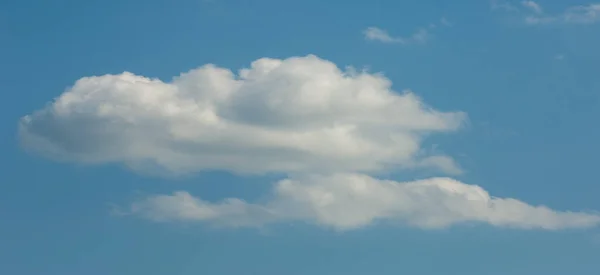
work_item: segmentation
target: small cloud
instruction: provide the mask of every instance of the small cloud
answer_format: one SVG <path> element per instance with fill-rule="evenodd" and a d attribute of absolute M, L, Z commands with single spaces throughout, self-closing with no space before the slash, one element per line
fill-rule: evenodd
<path fill-rule="evenodd" d="M 529 9 L 534 12 L 534 13 L 539 14 L 543 13 L 543 11 L 540 5 L 537 3 L 533 1 L 522 1 L 521 4 L 525 7 Z"/>
<path fill-rule="evenodd" d="M 375 27 L 369 27 L 363 31 L 366 40 L 377 41 L 385 43 L 409 44 L 414 43 L 425 43 L 430 39 L 431 35 L 426 28 L 420 28 L 414 33 L 408 37 L 392 36 L 386 31 L 382 29 Z"/>
<path fill-rule="evenodd" d="M 387 31 L 383 29 L 376 27 L 372 26 L 367 28 L 362 32 L 366 40 L 377 41 L 385 43 L 410 44 L 416 43 L 421 44 L 425 43 L 431 39 L 433 35 L 432 35 L 431 31 L 440 27 L 451 27 L 453 23 L 444 17 L 439 19 L 439 23 L 433 22 L 429 23 L 426 27 L 421 27 L 417 29 L 414 33 L 409 36 L 396 36 L 392 35 Z"/>
<path fill-rule="evenodd" d="M 363 32 L 364 34 L 366 39 L 369 40 L 378 41 L 386 43 L 405 43 L 404 39 L 403 39 L 399 37 L 393 37 L 386 31 L 376 27 L 369 27 Z"/>
<path fill-rule="evenodd" d="M 557 60 L 564 60 L 565 58 L 565 56 L 561 54 L 558 54 L 554 56 L 554 59 Z"/>

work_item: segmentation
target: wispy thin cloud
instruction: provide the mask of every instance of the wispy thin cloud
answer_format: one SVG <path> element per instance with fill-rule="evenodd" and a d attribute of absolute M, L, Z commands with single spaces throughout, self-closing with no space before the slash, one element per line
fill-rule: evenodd
<path fill-rule="evenodd" d="M 552 23 L 575 24 L 591 24 L 595 23 L 600 22 L 600 4 L 588 4 L 590 5 L 585 5 L 568 7 L 564 12 L 557 14 L 547 14 L 542 12 L 527 16 L 526 19 L 526 23 L 531 24 L 547 24 Z"/>
<path fill-rule="evenodd" d="M 539 14 L 543 13 L 543 11 L 540 5 L 537 3 L 533 1 L 522 1 L 521 4 L 525 7 L 529 9 L 534 12 L 534 13 Z"/>
<path fill-rule="evenodd" d="M 586 6 L 579 6 L 569 7 L 563 15 L 563 19 L 565 22 L 574 23 L 588 24 L 593 23 L 600 21 L 600 4 L 590 4 Z"/>
<path fill-rule="evenodd" d="M 393 37 L 386 31 L 382 29 L 375 27 L 367 27 L 369 28 L 365 29 L 363 33 L 364 33 L 365 39 L 369 40 L 378 41 L 386 43 L 404 43 L 405 41 L 403 38 L 399 37 Z"/>
<path fill-rule="evenodd" d="M 409 44 L 414 43 L 425 43 L 429 39 L 431 35 L 429 31 L 425 28 L 421 28 L 414 32 L 411 36 L 407 37 L 395 36 L 390 35 L 387 31 L 376 27 L 369 27 L 363 31 L 366 40 L 377 41 L 385 43 Z"/>
<path fill-rule="evenodd" d="M 493 0 L 490 2 L 493 10 L 499 10 L 507 12 L 517 12 L 523 16 L 523 22 L 530 25 L 564 24 L 591 24 L 600 22 L 600 3 L 595 3 L 584 5 L 571 6 L 566 8 L 561 12 L 557 13 L 547 13 L 538 2 L 527 0 L 529 1 L 521 1 L 521 6 L 520 8 L 506 1 Z"/>
<path fill-rule="evenodd" d="M 439 26 L 435 23 L 431 23 L 426 27 L 422 27 L 418 28 L 415 32 L 408 36 L 404 36 L 392 35 L 386 30 L 373 26 L 366 28 L 363 32 L 364 37 L 366 40 L 382 42 L 383 43 L 408 44 L 422 44 L 427 42 L 431 39 L 433 35 L 431 30 L 435 29 Z M 448 27 L 452 26 L 452 23 L 444 17 L 440 19 L 439 24 L 440 26 Z"/>

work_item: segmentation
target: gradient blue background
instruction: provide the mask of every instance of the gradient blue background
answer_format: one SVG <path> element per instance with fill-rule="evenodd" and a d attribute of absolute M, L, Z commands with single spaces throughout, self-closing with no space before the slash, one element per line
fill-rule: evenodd
<path fill-rule="evenodd" d="M 458 133 L 434 138 L 428 141 L 455 158 L 468 172 L 458 178 L 466 183 L 481 185 L 494 196 L 513 197 L 535 205 L 542 204 L 561 210 L 600 210 L 598 168 L 600 129 L 600 24 L 532 27 L 513 23 L 504 12 L 491 12 L 489 2 L 480 0 L 446 1 L 439 0 L 383 1 L 179 0 L 175 1 L 157 0 L 0 0 L 0 89 L 3 97 L 0 112 L 0 274 L 90 275 L 219 274 L 352 274 L 497 274 L 528 275 L 597 274 L 600 269 L 600 231 L 596 229 L 580 231 L 542 232 L 459 226 L 449 230 L 433 231 L 405 228 L 369 228 L 340 234 L 310 226 L 274 226 L 268 231 L 216 229 L 200 225 L 156 224 L 135 218 L 111 216 L 111 203 L 124 205 L 144 193 L 167 193 L 182 189 L 211 200 L 227 197 L 255 198 L 270 188 L 264 178 L 238 178 L 225 173 L 209 173 L 176 180 L 137 175 L 117 165 L 87 166 L 54 162 L 26 154 L 18 146 L 15 129 L 19 118 L 43 107 L 80 77 L 127 71 L 168 81 L 172 76 L 209 62 L 236 70 L 263 56 L 281 58 L 312 53 L 343 66 L 369 67 L 390 77 L 396 90 L 411 88 L 429 104 L 441 110 L 461 110 L 470 114 L 470 125 Z M 373 25 L 398 35 L 409 35 L 417 28 L 436 21 L 445 16 L 454 26 L 433 30 L 434 39 L 424 45 L 391 45 L 365 41 L 360 31 Z M 538 2 L 551 11 L 588 2 L 548 0 Z M 557 53 L 565 56 L 565 60 L 555 60 Z"/>

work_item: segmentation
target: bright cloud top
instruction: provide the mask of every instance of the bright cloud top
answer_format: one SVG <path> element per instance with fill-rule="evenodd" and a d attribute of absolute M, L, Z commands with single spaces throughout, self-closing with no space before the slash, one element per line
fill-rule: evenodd
<path fill-rule="evenodd" d="M 390 81 L 381 75 L 351 70 L 343 71 L 331 62 L 310 55 L 285 59 L 260 58 L 237 74 L 214 65 L 206 65 L 183 74 L 168 82 L 127 73 L 82 78 L 45 108 L 22 118 L 19 127 L 21 143 L 28 149 L 55 159 L 91 163 L 124 163 L 135 169 L 154 169 L 158 167 L 174 173 L 185 173 L 206 170 L 223 170 L 238 173 L 259 173 L 372 172 L 390 169 L 422 167 L 436 167 L 450 173 L 459 173 L 460 169 L 449 157 L 441 155 L 425 155 L 419 147 L 423 136 L 428 133 L 452 131 L 458 128 L 467 116 L 460 112 L 441 112 L 428 107 L 411 92 L 398 93 L 392 90 Z"/>
<path fill-rule="evenodd" d="M 227 199 L 221 202 L 213 203 L 196 198 L 185 192 L 177 192 L 172 195 L 161 195 L 147 198 L 132 204 L 130 212 L 158 221 L 189 221 L 206 222 L 222 226 L 247 227 L 257 227 L 271 223 L 292 222 L 297 221 L 310 223 L 338 230 L 352 230 L 380 222 L 404 224 L 426 229 L 439 229 L 462 223 L 482 223 L 505 228 L 557 230 L 572 228 L 584 228 L 596 226 L 600 223 L 600 216 L 588 213 L 565 212 L 555 211 L 543 206 L 532 206 L 515 199 L 491 197 L 485 190 L 478 186 L 465 184 L 449 178 L 434 178 L 410 182 L 399 182 L 376 179 L 365 175 L 355 174 L 337 174 L 330 176 L 308 176 L 283 180 L 275 184 L 272 195 L 261 203 L 253 204 L 237 199 Z"/>

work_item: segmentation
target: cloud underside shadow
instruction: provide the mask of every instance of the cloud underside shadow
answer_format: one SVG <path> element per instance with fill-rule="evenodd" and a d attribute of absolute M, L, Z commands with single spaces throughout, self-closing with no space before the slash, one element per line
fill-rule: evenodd
<path fill-rule="evenodd" d="M 196 198 L 186 192 L 177 192 L 171 195 L 161 195 L 148 197 L 133 204 L 128 210 L 130 214 L 135 214 L 159 222 L 175 221 L 184 222 L 203 222 L 221 226 L 244 227 L 260 227 L 275 223 L 303 222 L 342 231 L 356 229 L 379 223 L 388 223 L 411 226 L 424 229 L 440 229 L 459 224 L 476 223 L 506 228 L 523 229 L 559 230 L 573 228 L 586 228 L 596 226 L 600 221 L 600 216 L 589 213 L 566 212 L 556 211 L 544 206 L 532 206 L 515 199 L 491 197 L 484 189 L 475 185 L 470 185 L 448 178 L 433 178 L 410 182 L 398 182 L 378 179 L 360 174 L 338 174 L 327 176 L 309 176 L 282 180 L 276 183 L 270 196 L 260 203 L 248 203 L 239 199 L 228 199 L 213 203 Z"/>

